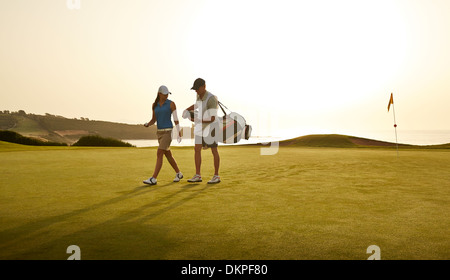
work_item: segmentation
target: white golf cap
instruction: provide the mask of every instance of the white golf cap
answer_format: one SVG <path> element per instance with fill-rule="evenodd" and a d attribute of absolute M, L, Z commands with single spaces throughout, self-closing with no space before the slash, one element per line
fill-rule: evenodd
<path fill-rule="evenodd" d="M 166 86 L 163 85 L 159 87 L 158 92 L 159 93 L 161 93 L 165 95 L 171 94 Z"/>

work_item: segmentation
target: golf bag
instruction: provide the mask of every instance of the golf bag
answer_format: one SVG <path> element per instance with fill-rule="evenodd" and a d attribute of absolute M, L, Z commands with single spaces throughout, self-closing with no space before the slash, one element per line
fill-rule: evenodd
<path fill-rule="evenodd" d="M 218 127 L 215 128 L 211 135 L 215 137 L 215 132 L 219 132 L 219 136 L 215 139 L 219 142 L 227 144 L 238 143 L 242 139 L 248 140 L 251 135 L 252 129 L 251 125 L 248 125 L 244 117 L 237 113 L 233 112 L 227 114 L 224 109 L 224 106 L 227 110 L 228 108 L 220 102 L 218 102 L 221 109 L 225 116 L 218 118 Z"/>

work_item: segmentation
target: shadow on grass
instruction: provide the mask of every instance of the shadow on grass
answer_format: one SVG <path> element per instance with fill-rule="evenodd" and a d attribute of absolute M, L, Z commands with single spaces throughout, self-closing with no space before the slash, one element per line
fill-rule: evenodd
<path fill-rule="evenodd" d="M 88 258 L 95 259 L 125 259 L 129 258 L 136 259 L 163 259 L 166 251 L 176 244 L 167 238 L 167 228 L 163 225 L 144 225 L 145 222 L 174 209 L 193 199 L 207 189 L 210 185 L 206 185 L 195 191 L 188 196 L 144 216 L 141 215 L 153 207 L 165 204 L 173 198 L 201 184 L 187 184 L 182 186 L 176 191 L 142 206 L 90 227 L 35 245 L 34 239 L 38 239 L 46 229 L 54 224 L 70 220 L 77 216 L 102 207 L 122 202 L 128 199 L 159 190 L 164 187 L 172 185 L 177 183 L 170 183 L 159 186 L 140 186 L 117 197 L 68 213 L 31 222 L 21 226 L 0 232 L 1 249 L 0 259 L 61 259 L 68 258 L 65 249 L 73 243 L 91 252 Z M 146 244 L 149 248 L 139 248 L 139 250 L 132 250 L 133 244 Z M 23 249 L 22 243 L 30 244 L 26 250 Z M 119 249 L 116 244 L 120 244 Z M 19 252 L 14 248 L 18 248 Z"/>
<path fill-rule="evenodd" d="M 10 241 L 16 240 L 21 237 L 25 235 L 29 235 L 35 232 L 52 225 L 52 224 L 59 223 L 72 218 L 76 216 L 81 215 L 89 211 L 95 210 L 99 208 L 117 203 L 119 203 L 128 199 L 152 192 L 167 186 L 173 185 L 175 183 L 171 183 L 153 188 L 152 188 L 147 185 L 144 185 L 137 187 L 130 191 L 128 191 L 117 197 L 112 198 L 102 202 L 91 205 L 81 209 L 75 210 L 71 212 L 34 221 L 25 224 L 17 227 L 1 231 L 0 233 L 1 249 Z"/>

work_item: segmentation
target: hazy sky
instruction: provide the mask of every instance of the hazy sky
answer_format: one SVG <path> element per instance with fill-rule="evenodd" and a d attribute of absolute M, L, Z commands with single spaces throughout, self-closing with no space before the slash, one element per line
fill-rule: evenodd
<path fill-rule="evenodd" d="M 80 9 L 68 9 L 67 0 L 0 0 L 0 109 L 40 114 L 49 113 L 72 118 L 86 117 L 95 120 L 117 121 L 137 124 L 149 121 L 153 99 L 160 84 L 167 85 L 180 112 L 195 101 L 195 92 L 189 89 L 198 76 L 206 80 L 207 88 L 232 110 L 241 113 L 260 135 L 298 135 L 321 132 L 362 135 L 366 132 L 393 128 L 393 116 L 387 110 L 390 93 L 394 92 L 394 104 L 399 129 L 450 129 L 450 4 L 449 0 L 355 1 L 278 1 L 134 0 L 80 0 Z M 186 120 L 181 125 L 190 125 Z"/>

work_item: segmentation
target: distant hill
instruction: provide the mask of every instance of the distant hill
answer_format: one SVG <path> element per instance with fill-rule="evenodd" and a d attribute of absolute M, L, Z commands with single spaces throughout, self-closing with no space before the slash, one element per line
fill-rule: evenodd
<path fill-rule="evenodd" d="M 396 147 L 396 143 L 387 142 L 370 139 L 351 136 L 335 134 L 329 134 L 327 135 L 309 135 L 291 139 L 282 141 L 278 144 L 281 146 L 291 146 L 314 147 L 326 147 L 349 148 L 377 147 Z M 417 146 L 419 145 L 399 144 L 398 146 L 402 148 L 414 148 L 441 149 L 450 149 L 450 143 L 448 144 L 439 145 Z"/>
<path fill-rule="evenodd" d="M 42 115 L 28 114 L 23 111 L 14 112 L 4 111 L 0 111 L 0 130 L 8 130 L 17 132 L 28 137 L 33 137 L 44 141 L 61 142 L 69 144 L 73 144 L 83 136 L 91 135 L 95 135 L 123 140 L 140 139 L 156 139 L 156 126 L 146 128 L 142 125 L 134 125 L 102 121 L 90 120 L 86 118 L 74 119 L 67 118 L 50 114 Z"/>

